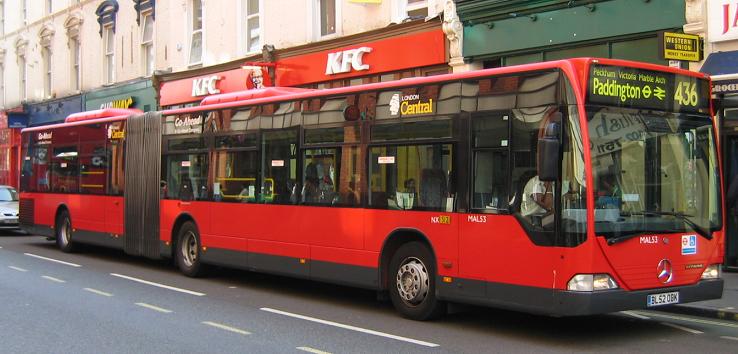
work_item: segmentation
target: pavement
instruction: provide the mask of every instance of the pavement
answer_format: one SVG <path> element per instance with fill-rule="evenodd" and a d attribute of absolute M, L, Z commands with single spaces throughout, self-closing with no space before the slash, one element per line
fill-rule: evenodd
<path fill-rule="evenodd" d="M 705 317 L 721 319 L 734 321 L 738 321 L 738 272 L 731 272 L 723 271 L 722 276 L 724 280 L 724 288 L 723 295 L 721 299 L 674 305 L 664 307 L 658 310 L 670 312 Z"/>

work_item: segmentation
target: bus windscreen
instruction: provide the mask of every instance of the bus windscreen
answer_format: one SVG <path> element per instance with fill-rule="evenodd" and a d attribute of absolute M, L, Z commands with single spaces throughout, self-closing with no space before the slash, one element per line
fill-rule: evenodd
<path fill-rule="evenodd" d="M 710 89 L 708 80 L 696 77 L 629 67 L 594 64 L 590 66 L 587 95 L 588 104 L 644 109 L 652 109 L 673 112 L 709 114 Z"/>

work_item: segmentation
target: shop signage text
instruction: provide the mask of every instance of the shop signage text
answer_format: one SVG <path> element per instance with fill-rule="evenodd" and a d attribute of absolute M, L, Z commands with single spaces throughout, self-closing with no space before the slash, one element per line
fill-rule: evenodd
<path fill-rule="evenodd" d="M 717 42 L 729 40 L 738 39 L 738 0 L 713 0 L 708 2 L 708 39 L 712 42 Z"/>
<path fill-rule="evenodd" d="M 195 97 L 220 93 L 220 91 L 217 87 L 218 82 L 221 80 L 221 77 L 217 75 L 212 76 L 194 79 L 192 81 L 192 96 Z"/>
<path fill-rule="evenodd" d="M 738 93 L 738 80 L 726 80 L 724 81 L 713 81 L 713 93 L 719 94 L 734 93 Z"/>
<path fill-rule="evenodd" d="M 134 98 L 132 97 L 128 97 L 123 99 L 110 101 L 110 102 L 103 103 L 100 105 L 100 109 L 118 108 L 125 109 L 132 107 L 134 103 Z"/>
<path fill-rule="evenodd" d="M 353 69 L 355 71 L 360 71 L 369 70 L 369 65 L 363 63 L 363 55 L 372 52 L 372 48 L 368 47 L 361 47 L 354 49 L 341 51 L 332 53 L 328 53 L 325 74 L 330 75 L 349 72 Z"/>
<path fill-rule="evenodd" d="M 682 34 L 676 33 L 664 32 L 660 34 L 661 45 L 663 58 L 666 59 L 692 61 L 700 61 L 702 58 L 701 42 L 700 37 L 696 35 Z"/>

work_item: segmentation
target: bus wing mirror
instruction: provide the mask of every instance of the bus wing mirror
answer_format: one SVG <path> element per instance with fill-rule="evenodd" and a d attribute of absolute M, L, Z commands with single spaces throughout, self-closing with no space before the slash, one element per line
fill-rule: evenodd
<path fill-rule="evenodd" d="M 540 181 L 548 182 L 549 181 L 556 181 L 558 174 L 558 169 L 560 157 L 560 150 L 561 144 L 559 139 L 560 123 L 556 122 L 552 122 L 547 125 L 544 136 L 538 140 L 537 171 Z"/>

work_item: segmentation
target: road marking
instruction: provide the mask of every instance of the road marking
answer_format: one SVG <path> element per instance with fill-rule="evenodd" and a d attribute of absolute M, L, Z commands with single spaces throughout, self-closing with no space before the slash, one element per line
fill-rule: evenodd
<path fill-rule="evenodd" d="M 55 282 L 60 283 L 65 283 L 66 281 L 56 278 L 49 276 L 43 275 L 42 278 Z"/>
<path fill-rule="evenodd" d="M 323 351 L 309 347 L 296 347 L 296 349 L 312 353 L 317 354 L 332 354 L 329 352 Z"/>
<path fill-rule="evenodd" d="M 730 340 L 738 341 L 738 338 L 736 337 L 726 336 L 722 336 L 719 338 Z"/>
<path fill-rule="evenodd" d="M 113 295 L 113 294 L 90 288 L 84 288 L 84 290 L 92 293 L 108 297 L 112 297 Z"/>
<path fill-rule="evenodd" d="M 644 320 L 648 320 L 652 318 L 635 313 L 631 311 L 621 311 L 621 313 L 632 316 L 633 317 Z"/>
<path fill-rule="evenodd" d="M 23 272 L 27 272 L 28 270 L 18 267 L 14 266 L 9 266 L 9 268 L 17 271 Z"/>
<path fill-rule="evenodd" d="M 429 347 L 438 347 L 438 344 L 427 342 L 381 332 L 348 325 L 330 321 L 315 318 L 283 311 L 269 308 L 260 308 L 264 311 L 304 320 L 341 328 L 373 335 L 407 342 Z"/>
<path fill-rule="evenodd" d="M 169 313 L 173 312 L 173 311 L 159 307 L 152 305 L 144 303 L 134 303 L 137 305 L 143 307 L 160 312 L 165 313 Z"/>
<path fill-rule="evenodd" d="M 39 259 L 45 260 L 53 262 L 70 266 L 75 267 L 82 267 L 81 265 L 73 263 L 63 261 L 46 257 L 29 253 L 24 253 L 25 255 Z"/>
<path fill-rule="evenodd" d="M 664 322 L 660 322 L 662 323 L 660 324 L 670 327 L 684 331 L 694 334 L 703 334 L 704 332 L 697 330 L 678 325 L 676 324 Z"/>
<path fill-rule="evenodd" d="M 657 313 L 648 313 L 649 316 L 662 318 L 666 318 L 670 319 L 696 323 L 713 325 L 734 328 L 738 328 L 738 324 L 734 323 L 727 322 L 723 322 L 693 318 L 678 316 L 669 315 Z M 633 312 L 643 314 L 642 312 L 637 312 Z"/>
<path fill-rule="evenodd" d="M 189 290 L 183 289 L 162 284 L 144 280 L 132 277 L 114 273 L 110 273 L 110 275 L 137 282 L 158 287 L 166 289 L 180 292 L 192 295 L 199 296 L 205 296 L 206 294 Z"/>
<path fill-rule="evenodd" d="M 207 321 L 205 321 L 200 323 L 221 329 L 243 335 L 249 335 L 252 333 L 240 329 L 221 324 L 213 322 Z"/>

